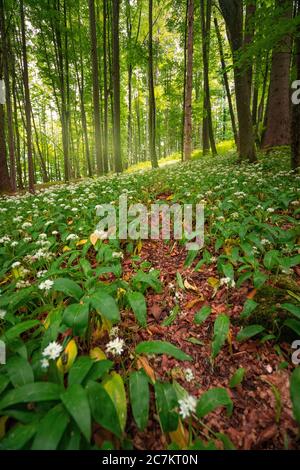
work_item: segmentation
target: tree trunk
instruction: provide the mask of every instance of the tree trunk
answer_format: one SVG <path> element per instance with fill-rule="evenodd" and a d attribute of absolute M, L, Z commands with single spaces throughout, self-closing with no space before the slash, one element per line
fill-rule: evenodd
<path fill-rule="evenodd" d="M 243 0 L 219 0 L 220 7 L 229 33 L 233 57 L 235 88 L 239 127 L 239 158 L 248 160 L 251 162 L 256 162 L 256 157 L 255 146 L 251 112 L 250 107 L 250 97 L 247 70 L 241 69 L 236 62 L 236 53 L 242 48 L 244 43 L 243 36 Z"/>
<path fill-rule="evenodd" d="M 184 142 L 185 120 L 185 112 L 186 102 L 185 104 L 186 96 L 186 83 L 187 61 L 187 23 L 188 13 L 189 1 L 187 0 L 186 3 L 185 13 L 184 32 L 184 70 L 183 91 L 183 95 L 182 114 L 182 118 L 181 139 L 181 159 L 183 162 L 184 158 Z"/>
<path fill-rule="evenodd" d="M 203 155 L 208 152 L 210 147 L 213 155 L 217 155 L 217 151 L 215 143 L 212 120 L 212 115 L 210 94 L 209 75 L 209 61 L 210 41 L 211 19 L 211 8 L 212 4 L 211 0 L 206 0 L 206 10 L 205 7 L 205 0 L 201 0 L 200 4 L 201 16 L 202 45 L 203 63 L 204 92 L 204 102 L 203 131 Z M 208 142 L 208 137 L 209 137 L 210 146 Z"/>
<path fill-rule="evenodd" d="M 153 0 L 149 0 L 148 20 L 149 26 L 148 54 L 148 76 L 149 98 L 149 150 L 151 162 L 153 168 L 158 168 L 158 164 L 156 152 L 156 112 L 155 99 L 154 88 L 153 65 Z"/>
<path fill-rule="evenodd" d="M 103 169 L 101 141 L 101 131 L 100 112 L 99 73 L 98 66 L 97 43 L 96 28 L 95 7 L 94 0 L 89 0 L 89 10 L 90 32 L 91 49 L 92 71 L 93 92 L 94 118 L 94 124 L 95 146 L 97 169 L 97 174 L 100 175 L 103 173 Z"/>
<path fill-rule="evenodd" d="M 291 129 L 292 141 L 292 154 L 291 165 L 293 170 L 299 170 L 300 166 L 300 104 L 297 100 L 293 103 L 292 110 L 292 125 Z M 296 64 L 297 80 L 300 81 L 300 27 L 299 24 L 297 30 L 298 36 L 295 41 L 296 59 Z M 297 8 L 298 16 L 300 13 L 300 0 L 297 0 Z"/>
<path fill-rule="evenodd" d="M 119 39 L 119 20 L 120 0 L 113 0 L 112 19 L 112 62 L 113 84 L 113 111 L 114 133 L 113 137 L 114 143 L 114 151 L 115 171 L 120 174 L 123 170 L 122 166 L 121 151 L 120 119 L 120 62 Z"/>
<path fill-rule="evenodd" d="M 266 131 L 263 138 L 262 147 L 264 149 L 280 146 L 290 145 L 291 141 L 291 115 L 290 92 L 290 74 L 291 52 L 291 36 L 288 35 L 274 48 L 272 56 L 272 61 L 268 101 L 266 119 Z M 276 0 L 276 6 L 279 7 L 286 5 L 286 0 Z M 287 18 L 291 17 L 292 9 L 289 9 L 283 16 Z"/>
<path fill-rule="evenodd" d="M 104 174 L 108 173 L 108 91 L 107 68 L 107 0 L 103 0 L 103 77 L 104 83 L 103 81 L 104 91 L 104 114 L 103 143 L 103 158 Z"/>
<path fill-rule="evenodd" d="M 247 3 L 246 7 L 245 30 L 244 44 L 246 46 L 252 42 L 254 38 L 255 31 L 254 20 L 256 9 L 256 5 L 255 5 L 252 1 L 252 0 Z M 248 83 L 249 89 L 250 101 L 251 103 L 252 89 L 252 84 L 253 68 L 251 64 L 250 66 L 249 64 L 247 73 L 248 77 Z"/>
<path fill-rule="evenodd" d="M 31 115 L 31 106 L 29 86 L 28 70 L 27 53 L 26 39 L 25 28 L 25 21 L 23 0 L 21 0 L 20 3 L 21 30 L 22 36 L 22 45 L 23 67 L 23 76 L 25 99 L 25 106 L 26 124 L 27 146 L 28 170 L 28 177 L 29 191 L 33 193 L 34 191 L 34 170 L 32 154 L 32 138 Z"/>
<path fill-rule="evenodd" d="M 194 0 L 188 0 L 188 23 L 187 58 L 187 71 L 186 86 L 185 109 L 184 136 L 184 160 L 188 160 L 191 158 L 192 148 L 192 98 L 193 76 L 193 34 L 194 12 Z"/>
<path fill-rule="evenodd" d="M 222 70 L 225 89 L 228 102 L 229 111 L 231 120 L 233 134 L 234 136 L 235 144 L 238 145 L 238 135 L 235 116 L 233 106 L 231 94 L 230 90 L 229 81 L 223 46 L 222 39 L 218 23 L 216 16 L 215 15 L 214 20 L 215 28 L 218 42 L 220 57 Z"/>

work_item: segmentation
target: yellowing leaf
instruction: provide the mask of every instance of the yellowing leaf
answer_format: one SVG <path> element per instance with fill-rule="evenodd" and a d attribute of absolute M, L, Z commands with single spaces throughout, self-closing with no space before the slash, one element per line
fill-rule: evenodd
<path fill-rule="evenodd" d="M 134 251 L 134 255 L 136 255 L 140 254 L 141 250 L 143 245 L 141 240 L 140 239 L 137 243 L 137 244 Z"/>
<path fill-rule="evenodd" d="M 155 373 L 152 367 L 150 366 L 148 361 L 146 357 L 144 357 L 140 356 L 137 361 L 137 365 L 138 369 L 139 369 L 143 368 L 145 372 L 152 382 L 153 383 L 155 383 L 156 382 Z"/>
<path fill-rule="evenodd" d="M 99 361 L 107 359 L 107 357 L 103 350 L 101 348 L 97 347 L 91 349 L 89 353 L 90 357 L 93 359 L 97 361 Z"/>
<path fill-rule="evenodd" d="M 118 288 L 117 291 L 117 297 L 118 301 L 121 297 L 123 297 L 126 292 L 126 290 L 122 288 Z"/>
<path fill-rule="evenodd" d="M 220 283 L 219 279 L 213 277 L 209 277 L 207 282 L 208 282 L 209 285 L 215 289 L 217 289 L 219 287 Z"/>
<path fill-rule="evenodd" d="M 83 239 L 79 241 L 76 243 L 76 246 L 81 246 L 86 244 L 88 240 L 87 239 Z"/>
<path fill-rule="evenodd" d="M 174 197 L 174 195 L 170 195 L 165 199 L 168 201 L 173 199 Z"/>
<path fill-rule="evenodd" d="M 90 240 L 93 246 L 95 246 L 95 245 L 99 238 L 97 234 L 95 232 L 90 235 Z"/>
<path fill-rule="evenodd" d="M 73 364 L 77 355 L 78 351 L 76 343 L 74 339 L 73 339 L 71 340 L 70 340 L 66 347 L 64 351 L 57 361 L 57 368 L 63 373 L 67 373 Z"/>
<path fill-rule="evenodd" d="M 8 416 L 3 416 L 1 417 L 0 418 L 0 439 L 1 439 L 5 436 L 6 430 L 5 428 L 6 424 L 7 419 L 8 421 Z"/>
<path fill-rule="evenodd" d="M 72 249 L 68 246 L 64 246 L 63 249 L 63 251 L 64 253 L 71 250 Z"/>
<path fill-rule="evenodd" d="M 116 409 L 119 419 L 121 430 L 124 432 L 125 427 L 127 419 L 127 407 L 126 394 L 123 379 L 117 372 L 113 372 L 103 380 L 102 384 L 104 388 L 107 392 L 112 400 Z"/>
<path fill-rule="evenodd" d="M 185 279 L 184 282 L 184 287 L 188 290 L 190 290 L 194 292 L 199 292 L 199 289 L 195 286 L 191 284 Z"/>
<path fill-rule="evenodd" d="M 74 224 L 73 223 L 73 220 L 71 219 L 72 220 L 68 220 L 67 224 L 70 225 Z"/>
<path fill-rule="evenodd" d="M 197 298 L 193 299 L 186 304 L 185 307 L 186 309 L 190 309 L 194 307 L 194 306 L 200 302 L 203 302 L 205 300 L 203 295 L 201 293 Z"/>
<path fill-rule="evenodd" d="M 170 438 L 173 443 L 177 444 L 177 446 L 181 449 L 185 449 L 188 447 L 189 435 L 188 431 L 185 429 L 182 423 L 181 419 L 180 418 L 178 422 L 178 426 L 177 430 L 169 433 Z"/>

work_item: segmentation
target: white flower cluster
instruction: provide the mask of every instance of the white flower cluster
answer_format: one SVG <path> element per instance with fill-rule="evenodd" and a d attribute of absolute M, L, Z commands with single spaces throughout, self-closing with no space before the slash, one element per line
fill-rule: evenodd
<path fill-rule="evenodd" d="M 52 280 L 45 280 L 45 281 L 39 284 L 38 288 L 41 290 L 43 290 L 47 292 L 53 287 L 54 283 Z"/>
<path fill-rule="evenodd" d="M 44 349 L 42 354 L 43 358 L 41 361 L 42 365 L 42 367 L 48 367 L 49 363 L 48 361 L 57 359 L 60 355 L 63 349 L 63 348 L 60 344 L 55 341 L 49 343 L 47 347 Z"/>
<path fill-rule="evenodd" d="M 196 409 L 197 402 L 196 398 L 190 395 L 188 395 L 182 399 L 178 400 L 179 406 L 179 412 L 180 416 L 184 419 L 188 418 L 193 413 L 195 413 Z"/>
<path fill-rule="evenodd" d="M 235 286 L 235 281 L 232 279 L 228 277 L 225 277 L 220 279 L 220 286 L 226 285 L 228 287 L 234 288 Z"/>
<path fill-rule="evenodd" d="M 114 357 L 115 356 L 121 355 L 124 349 L 124 340 L 118 337 L 113 340 L 110 341 L 106 346 L 106 351 L 107 353 L 111 353 Z"/>

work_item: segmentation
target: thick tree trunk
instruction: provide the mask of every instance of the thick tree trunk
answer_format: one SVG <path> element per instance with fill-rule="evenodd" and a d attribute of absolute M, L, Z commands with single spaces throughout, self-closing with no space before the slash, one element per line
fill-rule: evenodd
<path fill-rule="evenodd" d="M 28 177 L 29 191 L 33 193 L 34 191 L 34 170 L 32 154 L 32 138 L 31 115 L 31 106 L 29 86 L 28 70 L 27 53 L 26 39 L 25 30 L 25 21 L 23 0 L 21 0 L 20 3 L 21 30 L 22 36 L 22 45 L 23 67 L 23 76 L 25 99 L 25 106 L 26 124 L 27 146 L 28 172 Z"/>
<path fill-rule="evenodd" d="M 266 118 L 266 130 L 263 138 L 262 147 L 264 149 L 280 146 L 290 145 L 291 141 L 291 114 L 290 91 L 290 74 L 291 52 L 291 37 L 286 35 L 273 51 L 268 102 Z M 278 7 L 286 5 L 286 0 L 275 0 Z M 291 9 L 284 13 L 287 18 L 291 17 Z"/>
<path fill-rule="evenodd" d="M 148 56 L 148 76 L 149 98 L 149 150 L 151 162 L 153 168 L 158 168 L 158 164 L 156 152 L 156 112 L 155 99 L 154 88 L 153 65 L 153 0 L 149 0 L 148 20 L 149 26 Z"/>
<path fill-rule="evenodd" d="M 220 7 L 225 20 L 230 37 L 230 42 L 233 54 L 234 72 L 236 98 L 239 126 L 239 155 L 240 159 L 246 159 L 252 162 L 256 162 L 256 157 L 254 137 L 251 112 L 250 107 L 250 99 L 248 78 L 247 71 L 240 68 L 236 62 L 236 53 L 242 48 L 244 43 L 243 34 L 243 0 L 219 0 Z"/>
<path fill-rule="evenodd" d="M 97 45 L 96 24 L 95 11 L 95 7 L 94 0 L 89 0 L 89 10 L 90 32 L 91 49 L 92 71 L 93 92 L 94 118 L 95 151 L 96 153 L 97 175 L 101 175 L 103 172 L 101 133 L 100 110 L 99 74 L 98 65 Z"/>
<path fill-rule="evenodd" d="M 113 84 L 113 112 L 114 132 L 113 136 L 114 144 L 114 151 L 115 171 L 120 174 L 123 171 L 121 155 L 121 146 L 120 123 L 120 62 L 119 39 L 119 22 L 120 0 L 113 0 L 112 19 L 112 62 Z"/>
<path fill-rule="evenodd" d="M 255 19 L 256 6 L 254 2 L 250 1 L 249 1 L 246 6 L 245 30 L 244 44 L 246 46 L 252 42 L 254 38 L 255 30 L 254 17 Z M 248 65 L 248 81 L 249 89 L 250 101 L 251 103 L 252 89 L 252 83 L 253 69 L 252 65 Z"/>
<path fill-rule="evenodd" d="M 209 73 L 209 62 L 210 42 L 211 20 L 211 12 L 212 4 L 211 0 L 201 0 L 200 4 L 201 18 L 202 44 L 203 66 L 204 90 L 204 100 L 203 135 L 203 154 L 207 153 L 210 147 L 213 155 L 217 155 L 217 151 L 215 143 L 212 120 L 211 100 L 210 96 Z M 207 139 L 209 137 L 209 146 Z M 206 4 L 206 10 L 205 7 L 205 2 Z"/>
<path fill-rule="evenodd" d="M 184 136 L 184 160 L 188 160 L 191 158 L 192 148 L 192 98 L 193 76 L 193 39 L 194 17 L 194 0 L 188 0 L 188 15 L 187 26 L 188 30 L 187 49 L 187 69 L 186 86 L 185 109 Z"/>
<path fill-rule="evenodd" d="M 292 154 L 291 165 L 293 170 L 299 170 L 300 166 L 300 103 L 296 100 L 294 100 L 292 111 L 292 125 L 291 129 L 292 141 Z M 298 26 L 298 36 L 295 41 L 296 63 L 297 80 L 298 80 L 300 84 L 300 26 Z M 300 16 L 300 0 L 297 0 L 297 12 Z"/>
<path fill-rule="evenodd" d="M 214 18 L 215 29 L 217 37 L 219 49 L 221 64 L 223 75 L 225 89 L 228 102 L 229 111 L 231 120 L 233 134 L 234 136 L 235 144 L 238 145 L 238 135 L 235 116 L 234 111 L 231 94 L 230 90 L 229 81 L 223 46 L 220 30 L 216 16 Z"/>

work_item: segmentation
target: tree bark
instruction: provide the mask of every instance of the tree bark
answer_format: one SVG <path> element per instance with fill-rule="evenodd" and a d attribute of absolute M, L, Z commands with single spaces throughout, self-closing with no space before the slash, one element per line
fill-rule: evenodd
<path fill-rule="evenodd" d="M 187 22 L 188 24 L 187 29 L 188 27 L 187 52 L 187 69 L 186 86 L 185 109 L 184 134 L 184 160 L 188 160 L 191 158 L 192 148 L 192 98 L 193 76 L 193 39 L 194 17 L 194 0 L 188 0 L 188 18 Z"/>
<path fill-rule="evenodd" d="M 156 110 L 154 88 L 153 65 L 153 0 L 149 0 L 148 20 L 149 26 L 148 54 L 148 76 L 149 98 L 149 150 L 151 162 L 153 168 L 158 168 L 158 164 L 156 150 Z"/>
<path fill-rule="evenodd" d="M 120 61 L 119 38 L 119 22 L 120 0 L 113 0 L 112 19 L 112 62 L 113 84 L 113 110 L 114 132 L 113 138 L 114 142 L 114 151 L 115 171 L 120 174 L 123 171 L 121 155 L 121 145 L 120 122 Z"/>
<path fill-rule="evenodd" d="M 300 165 L 300 104 L 295 101 L 292 107 L 292 124 L 291 128 L 292 142 L 292 154 L 291 165 L 292 169 L 299 171 Z M 296 65 L 297 80 L 298 80 L 300 84 L 300 27 L 298 24 L 297 33 L 298 31 L 298 36 L 295 41 Z M 298 16 L 300 13 L 300 0 L 297 0 L 297 10 Z"/>
<path fill-rule="evenodd" d="M 101 133 L 100 110 L 100 102 L 99 79 L 98 59 L 97 46 L 96 24 L 95 11 L 95 7 L 94 0 L 89 0 L 89 10 L 90 32 L 91 49 L 92 71 L 93 92 L 94 118 L 94 126 L 95 146 L 96 158 L 97 170 L 97 174 L 100 175 L 103 173 L 103 169 L 101 141 Z"/>
<path fill-rule="evenodd" d="M 247 70 L 241 69 L 236 60 L 236 53 L 242 48 L 244 43 L 243 32 L 243 0 L 219 0 L 220 7 L 230 36 L 230 43 L 233 55 L 234 74 L 236 99 L 239 127 L 239 160 L 246 159 L 252 162 L 256 162 L 256 157 L 254 137 L 251 112 L 250 107 L 250 98 L 248 82 Z"/>
<path fill-rule="evenodd" d="M 291 114 L 290 91 L 290 74 L 291 52 L 291 36 L 289 35 L 282 39 L 278 45 L 273 49 L 268 102 L 266 114 L 266 130 L 263 137 L 262 148 L 267 149 L 280 146 L 290 145 L 291 141 Z M 276 0 L 276 7 L 284 7 L 286 4 L 286 0 Z M 284 17 L 291 18 L 292 10 L 291 8 L 284 13 Z"/>
<path fill-rule="evenodd" d="M 31 114 L 31 106 L 29 84 L 28 70 L 27 53 L 26 37 L 25 28 L 25 21 L 23 0 L 20 0 L 20 11 L 21 23 L 22 45 L 23 67 L 23 80 L 24 84 L 25 104 L 26 127 L 27 143 L 27 148 L 28 170 L 28 177 L 29 191 L 33 193 L 34 191 L 34 170 L 32 154 L 33 150 L 32 145 L 32 137 Z"/>
<path fill-rule="evenodd" d="M 103 0 L 103 75 L 104 97 L 104 109 L 103 144 L 103 167 L 105 175 L 108 171 L 108 91 L 107 68 L 107 0 Z"/>

